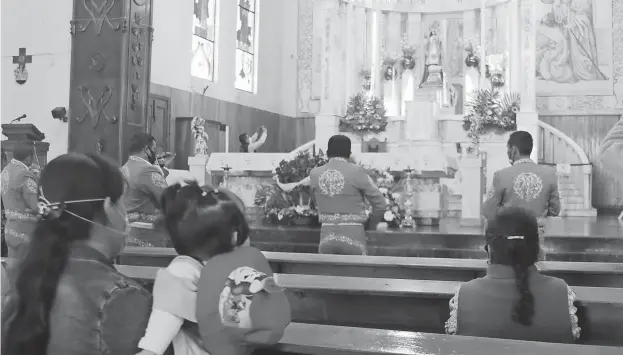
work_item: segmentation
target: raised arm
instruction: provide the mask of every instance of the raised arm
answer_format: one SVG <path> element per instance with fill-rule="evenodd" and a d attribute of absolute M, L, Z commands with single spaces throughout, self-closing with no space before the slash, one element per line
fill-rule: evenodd
<path fill-rule="evenodd" d="M 385 197 L 373 181 L 371 177 L 362 169 L 357 177 L 357 186 L 364 195 L 365 197 L 370 203 L 373 209 L 373 213 L 375 217 L 379 217 L 383 215 L 387 209 L 387 205 Z"/>
<path fill-rule="evenodd" d="M 501 184 L 500 178 L 498 172 L 494 172 L 492 184 L 490 188 L 487 193 L 486 199 L 483 204 L 483 208 L 482 215 L 487 219 L 492 219 L 498 211 L 502 204 L 504 196 L 504 190 Z"/>
<path fill-rule="evenodd" d="M 163 192 L 167 186 L 166 181 L 164 175 L 162 171 L 159 167 L 154 166 L 150 168 L 145 170 L 141 177 L 141 182 L 144 188 L 148 193 L 156 206 L 160 206 L 160 198 Z"/>
<path fill-rule="evenodd" d="M 274 179 L 279 188 L 283 191 L 287 193 L 292 191 L 295 188 L 299 186 L 309 186 L 310 184 L 310 178 L 309 176 L 298 182 L 292 183 L 283 183 L 279 182 L 279 180 L 277 176 L 275 176 Z"/>
<path fill-rule="evenodd" d="M 31 172 L 26 172 L 21 182 L 21 189 L 22 197 L 30 210 L 34 211 L 38 211 L 38 186 L 35 175 Z"/>
<path fill-rule="evenodd" d="M 251 137 L 249 147 L 249 152 L 253 152 L 261 147 L 265 142 L 267 138 L 267 132 L 266 130 L 262 130 L 260 135 L 258 139 L 257 136 L 258 132 L 257 132 Z"/>

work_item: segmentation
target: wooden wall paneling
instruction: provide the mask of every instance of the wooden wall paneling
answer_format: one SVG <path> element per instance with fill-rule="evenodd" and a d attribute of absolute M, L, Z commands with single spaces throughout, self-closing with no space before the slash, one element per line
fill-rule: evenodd
<path fill-rule="evenodd" d="M 544 122 L 558 129 L 573 139 L 584 151 L 593 165 L 592 198 L 593 207 L 600 209 L 608 209 L 623 205 L 623 184 L 620 178 L 616 178 L 604 170 L 599 160 L 598 152 L 601 142 L 607 133 L 618 120 L 620 116 L 616 115 L 587 115 L 583 116 L 573 115 L 565 116 L 541 115 L 540 119 Z"/>
<path fill-rule="evenodd" d="M 217 121 L 229 125 L 229 152 L 238 152 L 240 148 L 238 136 L 245 132 L 252 135 L 259 126 L 264 125 L 268 131 L 268 138 L 260 152 L 288 152 L 313 139 L 315 134 L 315 122 L 314 117 L 289 117 L 266 111 L 257 109 L 196 94 L 193 101 L 191 92 L 153 83 L 150 87 L 153 94 L 169 98 L 169 108 L 171 120 L 169 126 L 169 147 L 179 149 L 186 146 L 184 142 L 177 141 L 189 139 L 190 122 L 178 122 L 177 117 L 199 116 L 207 120 Z M 180 158 L 176 159 L 175 166 L 187 166 L 187 161 L 180 162 L 182 158 L 180 154 L 185 155 L 189 152 L 176 152 Z M 223 142 L 218 142 L 220 152 L 225 150 L 223 137 Z M 189 130 L 182 132 L 177 132 L 178 129 Z M 212 139 L 213 134 L 207 132 Z"/>

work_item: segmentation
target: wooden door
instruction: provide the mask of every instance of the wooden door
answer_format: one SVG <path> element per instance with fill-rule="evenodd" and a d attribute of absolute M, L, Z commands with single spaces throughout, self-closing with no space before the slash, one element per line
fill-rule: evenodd
<path fill-rule="evenodd" d="M 170 129 L 170 102 L 168 98 L 157 95 L 150 95 L 148 109 L 147 132 L 155 137 L 158 153 L 163 152 L 170 151 L 171 146 L 170 145 L 169 133 Z"/>

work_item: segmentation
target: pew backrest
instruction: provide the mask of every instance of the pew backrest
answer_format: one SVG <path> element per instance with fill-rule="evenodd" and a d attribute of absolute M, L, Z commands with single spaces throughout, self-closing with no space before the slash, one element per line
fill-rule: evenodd
<path fill-rule="evenodd" d="M 384 256 L 366 256 L 299 253 L 271 252 L 263 251 L 266 258 L 273 263 L 323 264 L 347 266 L 386 267 L 419 268 L 433 268 L 438 269 L 484 271 L 487 265 L 486 260 L 475 259 L 431 258 Z M 577 262 L 544 261 L 538 264 L 540 271 L 545 272 L 588 273 L 597 273 L 623 275 L 623 263 Z M 128 247 L 124 249 L 123 255 L 161 258 L 171 259 L 178 255 L 173 248 L 143 247 Z"/>
<path fill-rule="evenodd" d="M 419 280 L 371 278 L 317 275 L 275 274 L 275 280 L 281 286 L 289 290 L 314 291 L 361 294 L 381 294 L 389 296 L 415 296 L 429 298 L 441 298 L 450 299 L 462 282 L 451 281 Z M 623 306 L 623 288 L 571 286 L 580 302 L 590 304 L 615 304 Z M 146 280 L 153 280 L 159 268 L 139 266 L 117 265 L 119 271 L 129 277 Z"/>
<path fill-rule="evenodd" d="M 301 354 L 319 354 L 328 355 L 349 353 L 364 354 L 424 354 L 447 355 L 586 355 L 621 355 L 621 348 L 547 343 L 460 336 L 451 336 L 439 334 L 419 333 L 378 329 L 358 328 L 339 326 L 296 323 L 291 323 L 286 329 L 285 333 L 276 349 L 285 352 Z"/>

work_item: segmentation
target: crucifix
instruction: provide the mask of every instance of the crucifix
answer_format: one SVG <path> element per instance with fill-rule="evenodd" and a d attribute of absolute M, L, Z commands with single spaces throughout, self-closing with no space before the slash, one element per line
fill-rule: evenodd
<path fill-rule="evenodd" d="M 32 63 L 32 55 L 26 55 L 26 48 L 19 48 L 19 56 L 13 56 L 13 64 L 18 64 L 18 67 L 14 70 L 15 79 L 18 84 L 23 84 L 27 81 L 28 77 L 28 73 L 26 69 L 26 64 Z"/>

